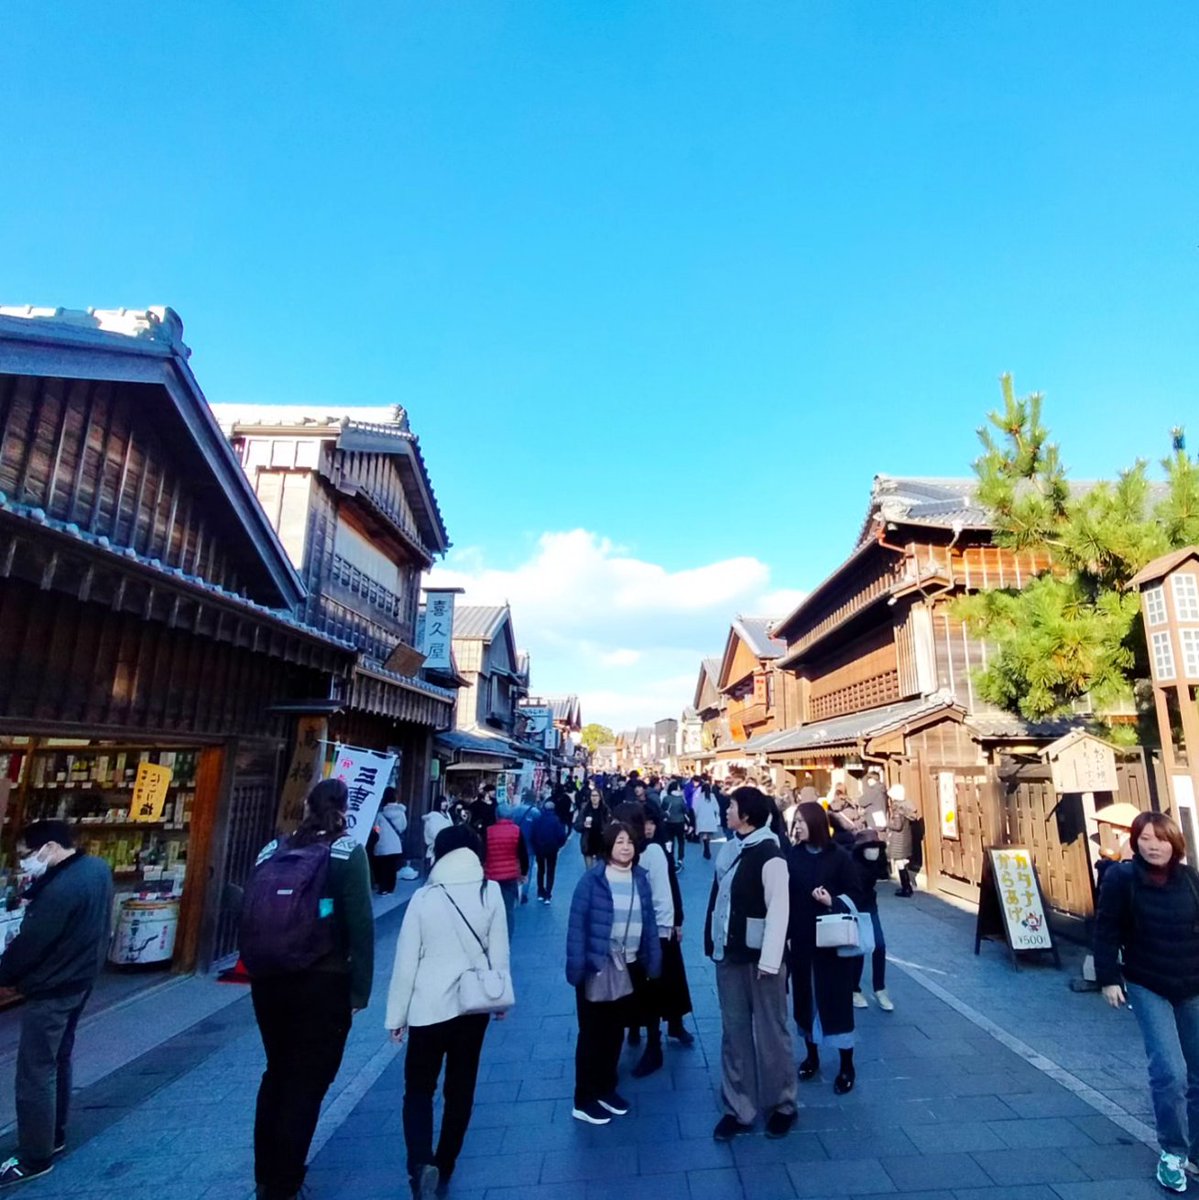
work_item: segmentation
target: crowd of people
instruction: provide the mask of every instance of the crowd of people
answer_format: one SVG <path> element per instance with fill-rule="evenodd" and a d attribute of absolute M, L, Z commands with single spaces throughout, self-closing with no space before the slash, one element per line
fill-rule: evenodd
<path fill-rule="evenodd" d="M 886 950 L 876 891 L 895 865 L 901 898 L 913 894 L 922 836 L 921 818 L 902 788 L 868 776 L 858 796 L 839 783 L 822 800 L 809 785 L 777 798 L 748 782 L 727 792 L 708 779 L 658 781 L 631 775 L 549 787 L 510 806 L 485 786 L 469 805 L 441 800 L 424 819 L 428 877 L 411 898 L 400 929 L 384 1019 L 394 1041 L 407 1043 L 403 1124 L 411 1188 L 416 1197 L 446 1196 L 470 1122 L 481 1052 L 491 1021 L 504 1019 L 517 999 L 509 956 L 517 908 L 528 901 L 534 862 L 538 901 L 552 904 L 559 854 L 575 833 L 585 868 L 573 891 L 564 950 L 577 1019 L 573 1117 L 600 1127 L 631 1111 L 618 1086 L 623 1043 L 644 1046 L 631 1074 L 640 1078 L 663 1068 L 667 1041 L 684 1052 L 695 1040 L 685 1023 L 693 1004 L 681 947 L 685 913 L 679 881 L 689 842 L 714 859 L 704 923 L 704 950 L 713 961 L 722 1026 L 722 1113 L 712 1136 L 730 1142 L 763 1118 L 766 1137 L 783 1138 L 796 1123 L 800 1088 L 822 1078 L 822 1052 L 836 1052 L 833 1092 L 843 1095 L 856 1088 L 854 1010 L 870 1004 L 862 986 L 868 957 L 874 1000 L 887 1013 Z M 245 888 L 240 942 L 266 1058 L 253 1125 L 258 1200 L 292 1200 L 299 1195 L 322 1102 L 340 1066 L 352 1020 L 370 1001 L 376 940 L 370 890 L 391 891 L 396 850 L 382 827 L 372 856 L 348 831 L 346 784 L 326 779 L 310 792 L 299 828 L 265 846 Z M 1123 859 L 1105 864 L 1096 919 L 1095 971 L 1104 998 L 1115 1008 L 1131 1002 L 1145 1045 L 1160 1154 L 1156 1179 L 1166 1190 L 1185 1192 L 1199 1152 L 1199 880 L 1178 825 L 1166 814 L 1144 811 L 1133 821 Z M 77 846 L 65 821 L 31 823 L 21 833 L 21 866 L 30 879 L 24 923 L 0 963 L 0 996 L 25 998 L 16 1079 L 18 1153 L 0 1165 L 0 1190 L 46 1175 L 67 1146 L 74 1036 L 107 946 L 112 881 L 106 866 Z M 393 795 L 378 818 L 401 836 Z M 439 1077 L 444 1101 L 439 1134 L 434 1138 L 434 1100 Z"/>

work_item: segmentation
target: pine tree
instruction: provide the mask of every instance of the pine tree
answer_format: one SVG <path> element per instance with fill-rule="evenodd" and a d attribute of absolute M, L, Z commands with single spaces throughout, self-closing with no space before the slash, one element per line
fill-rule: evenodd
<path fill-rule="evenodd" d="M 1187 457 L 1177 430 L 1173 455 L 1163 461 L 1166 486 L 1153 488 L 1145 461 L 1137 461 L 1114 481 L 1072 487 L 1057 448 L 1042 420 L 1042 397 L 1037 394 L 1017 399 L 1010 375 L 1002 378 L 1003 409 L 989 414 L 990 427 L 978 430 L 984 453 L 974 463 L 980 501 L 994 514 L 994 543 L 1016 550 L 1042 552 L 1053 566 L 1022 589 L 991 590 L 960 599 L 955 610 L 994 651 L 976 680 L 984 699 L 1033 721 L 1069 711 L 1074 702 L 1087 695 L 1099 714 L 1133 694 L 1135 680 L 1149 676 L 1138 595 L 1128 582 L 1151 559 L 1174 548 L 1199 543 L 1199 467 Z"/>

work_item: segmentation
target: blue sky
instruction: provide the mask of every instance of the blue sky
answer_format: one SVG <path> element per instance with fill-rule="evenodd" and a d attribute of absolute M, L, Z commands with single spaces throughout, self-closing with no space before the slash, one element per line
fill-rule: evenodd
<path fill-rule="evenodd" d="M 610 722 L 649 718 L 651 704 L 670 708 L 698 650 L 717 650 L 730 613 L 813 585 L 848 552 L 875 472 L 965 474 L 1001 371 L 1047 394 L 1047 416 L 1079 478 L 1166 451 L 1170 425 L 1189 420 L 1196 394 L 1199 248 L 1199 6 L 1190 4 L 848 3 L 446 3 L 209 5 L 146 9 L 10 3 L 0 12 L 0 302 L 106 306 L 169 303 L 183 316 L 198 378 L 214 402 L 406 405 L 422 439 L 457 552 L 449 566 L 489 598 L 534 596 L 544 576 L 572 570 L 594 590 L 649 580 L 622 624 L 591 640 L 553 614 L 579 604 L 568 590 L 516 622 L 548 690 L 581 689 Z"/>

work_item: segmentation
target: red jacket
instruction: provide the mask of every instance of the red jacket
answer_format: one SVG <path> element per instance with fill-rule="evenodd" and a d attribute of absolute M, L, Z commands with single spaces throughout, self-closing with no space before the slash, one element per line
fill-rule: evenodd
<path fill-rule="evenodd" d="M 501 819 L 486 829 L 484 870 L 486 879 L 498 882 L 515 880 L 528 873 L 528 853 L 518 826 L 509 819 Z"/>

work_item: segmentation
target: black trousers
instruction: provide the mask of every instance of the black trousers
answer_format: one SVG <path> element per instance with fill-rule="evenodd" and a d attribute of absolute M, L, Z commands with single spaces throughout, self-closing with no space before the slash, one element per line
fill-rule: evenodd
<path fill-rule="evenodd" d="M 640 1006 L 635 993 L 615 1001 L 595 1003 L 586 1000 L 583 986 L 575 988 L 578 1023 L 575 1060 L 575 1085 L 574 1102 L 577 1107 L 607 1096 L 616 1090 L 619 1061 L 626 1029 L 640 1024 Z"/>
<path fill-rule="evenodd" d="M 254 1134 L 256 1183 L 264 1189 L 268 1200 L 295 1195 L 304 1182 L 306 1159 L 324 1098 L 339 1069 L 351 1022 L 350 983 L 348 974 L 307 970 L 251 983 L 253 1005 L 268 1062 L 258 1093 Z"/>
<path fill-rule="evenodd" d="M 554 886 L 559 849 L 554 849 L 537 854 L 537 888 L 539 898 L 551 898 Z"/>
<path fill-rule="evenodd" d="M 373 856 L 370 863 L 373 877 L 376 886 L 381 894 L 391 893 L 395 889 L 398 871 L 403 858 L 402 854 Z"/>
<path fill-rule="evenodd" d="M 673 854 L 676 862 L 680 863 L 684 861 L 686 840 L 686 823 L 667 823 L 665 827 L 667 847 Z"/>
<path fill-rule="evenodd" d="M 407 1153 L 407 1168 L 411 1178 L 416 1178 L 422 1165 L 436 1165 L 444 1181 L 451 1175 L 463 1144 L 471 1116 L 481 1051 L 490 1016 L 484 1013 L 463 1015 L 434 1025 L 410 1027 L 405 1063 L 405 1091 L 403 1103 L 403 1124 Z M 444 1106 L 441 1131 L 436 1154 L 433 1150 L 433 1101 L 443 1061 L 446 1065 L 443 1092 Z"/>

